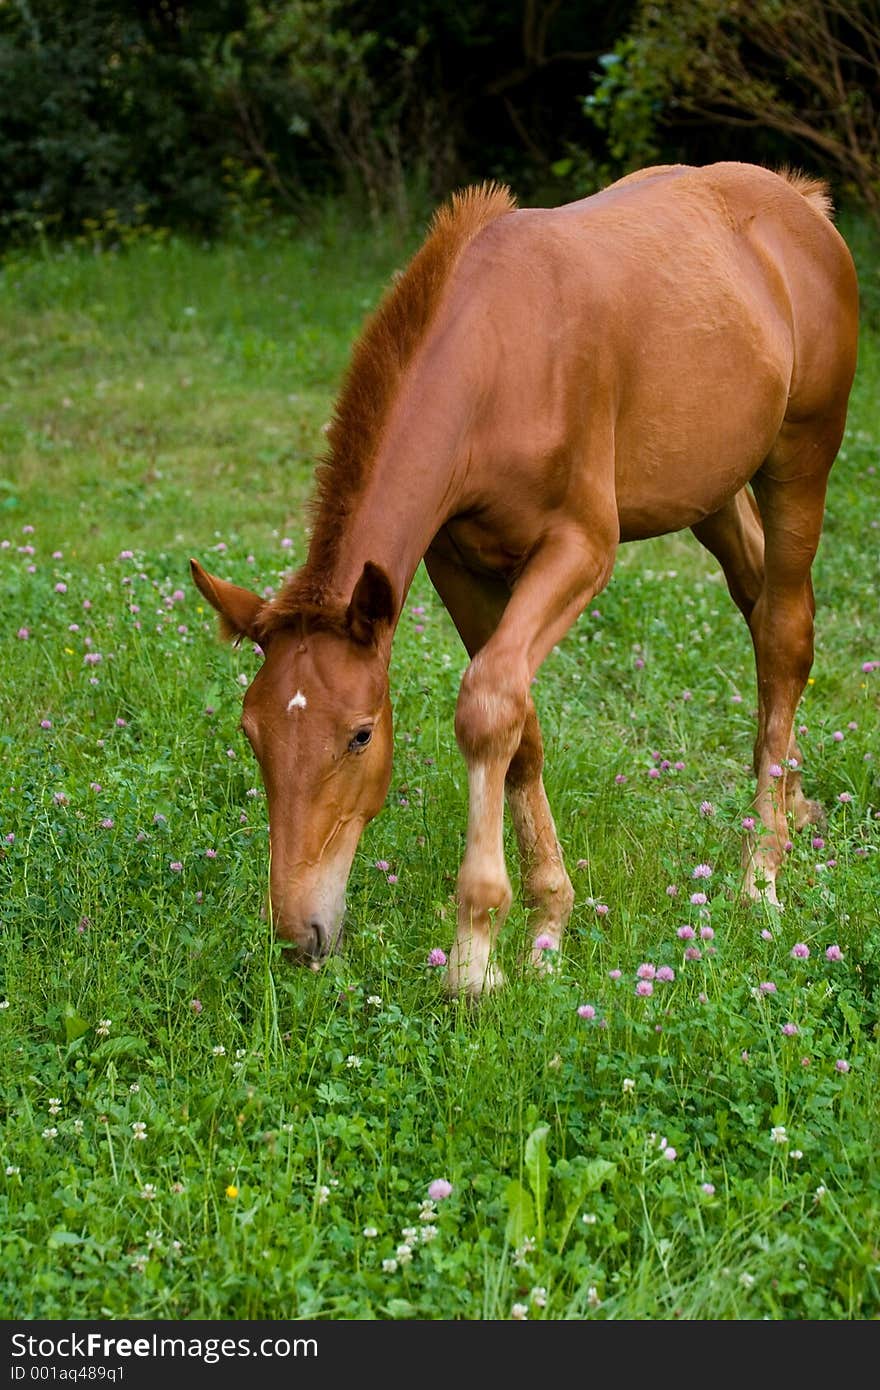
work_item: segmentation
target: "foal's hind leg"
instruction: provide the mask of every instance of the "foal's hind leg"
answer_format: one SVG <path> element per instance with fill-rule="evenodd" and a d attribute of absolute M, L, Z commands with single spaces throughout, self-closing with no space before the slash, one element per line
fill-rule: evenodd
<path fill-rule="evenodd" d="M 543 747 L 535 706 L 530 697 L 522 732 L 505 777 L 505 789 L 521 857 L 524 897 L 530 912 L 530 927 L 535 941 L 546 935 L 557 948 L 573 905 L 573 889 L 565 868 L 543 782 Z M 469 655 L 474 657 L 496 629 L 510 596 L 506 584 L 482 576 L 476 577 L 435 548 L 424 557 L 428 573 L 453 620 Z M 460 924 L 449 979 L 450 989 L 474 994 L 502 983 L 499 970 L 490 959 L 491 951 L 510 902 L 510 888 L 502 850 L 500 866 L 495 862 L 497 907 L 490 913 L 486 931 L 480 933 L 471 921 Z M 532 962 L 540 969 L 546 968 L 544 951 L 533 945 Z M 498 846 L 490 844 L 490 859 L 498 860 Z M 459 908 L 461 912 L 463 888 L 459 885 Z"/>
<path fill-rule="evenodd" d="M 723 508 L 692 528 L 694 534 L 720 563 L 731 595 L 752 631 L 752 616 L 764 584 L 764 534 L 757 505 L 747 489 L 743 489 Z M 806 824 L 819 822 L 824 814 L 820 803 L 806 799 L 801 786 L 802 755 L 792 732 L 786 754 L 785 811 L 792 815 L 795 828 L 800 831 Z M 757 775 L 760 750 L 763 745 L 763 710 L 759 708 L 759 724 L 755 747 L 755 771 Z"/>
<path fill-rule="evenodd" d="M 765 536 L 764 581 L 750 619 L 755 651 L 758 683 L 759 729 L 756 751 L 757 788 L 755 802 L 762 828 L 746 866 L 745 889 L 750 896 L 777 903 L 776 880 L 788 837 L 785 814 L 787 784 L 792 774 L 786 763 L 791 745 L 794 716 L 812 665 L 814 604 L 811 570 L 822 528 L 827 477 L 842 437 L 843 421 L 837 418 L 784 425 L 773 449 L 753 482 Z"/>
<path fill-rule="evenodd" d="M 524 899 L 530 915 L 529 924 L 533 939 L 531 963 L 541 973 L 547 970 L 546 946 L 537 944 L 543 940 L 553 949 L 558 949 L 573 906 L 574 891 L 565 867 L 542 777 L 543 761 L 543 744 L 535 707 L 530 697 L 519 746 L 510 763 L 505 780 L 507 801 L 516 834 L 522 867 Z"/>

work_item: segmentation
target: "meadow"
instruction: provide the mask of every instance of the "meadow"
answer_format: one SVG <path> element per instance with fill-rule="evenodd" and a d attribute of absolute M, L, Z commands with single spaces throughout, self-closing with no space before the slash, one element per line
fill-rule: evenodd
<path fill-rule="evenodd" d="M 783 912 L 739 898 L 741 823 L 751 812 L 755 696 L 751 641 L 713 560 L 688 533 L 623 549 L 610 585 L 545 663 L 534 690 L 546 742 L 546 784 L 578 899 L 563 949 L 540 980 L 519 965 L 527 920 L 518 896 L 500 942 L 507 987 L 474 1007 L 445 997 L 442 958 L 453 937 L 455 878 L 464 842 L 467 788 L 452 721 L 465 653 L 422 568 L 416 575 L 394 646 L 395 772 L 385 809 L 364 834 L 349 884 L 346 949 L 316 974 L 287 963 L 262 916 L 269 867 L 265 796 L 239 721 L 241 697 L 260 659 L 251 647 L 227 648 L 189 576 L 188 559 L 267 594 L 305 557 L 305 504 L 336 390 L 361 321 L 418 240 L 352 224 L 332 207 L 310 223 L 209 247 L 150 236 L 116 253 L 85 246 L 9 255 L 0 268 L 0 642 L 3 664 L 0 808 L 0 1317 L 5 1319 L 866 1320 L 880 1315 L 879 786 L 880 328 L 877 255 L 858 221 L 847 222 L 866 292 L 859 370 L 816 565 L 817 659 L 798 714 L 807 790 L 827 806 L 827 826 L 794 837 L 781 882 Z"/>

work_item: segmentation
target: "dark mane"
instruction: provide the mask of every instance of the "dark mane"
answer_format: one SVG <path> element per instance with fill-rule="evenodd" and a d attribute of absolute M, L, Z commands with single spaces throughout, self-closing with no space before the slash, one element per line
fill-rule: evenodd
<path fill-rule="evenodd" d="M 516 206 L 508 187 L 488 182 L 457 193 L 435 213 L 426 240 L 367 321 L 355 345 L 328 431 L 329 450 L 317 467 L 315 490 L 309 507 L 312 531 L 307 560 L 303 568 L 288 578 L 280 592 L 264 609 L 260 625 L 266 635 L 305 610 L 313 614 L 324 606 L 328 597 L 326 588 L 344 526 L 376 450 L 382 428 L 404 372 L 433 317 L 450 272 L 463 248 L 483 227 Z"/>

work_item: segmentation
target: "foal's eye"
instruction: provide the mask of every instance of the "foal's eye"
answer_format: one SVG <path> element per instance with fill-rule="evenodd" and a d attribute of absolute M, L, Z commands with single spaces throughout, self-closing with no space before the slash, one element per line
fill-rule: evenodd
<path fill-rule="evenodd" d="M 358 752 L 368 745 L 372 736 L 372 728 L 365 727 L 358 730 L 352 737 L 348 746 L 350 751 Z"/>

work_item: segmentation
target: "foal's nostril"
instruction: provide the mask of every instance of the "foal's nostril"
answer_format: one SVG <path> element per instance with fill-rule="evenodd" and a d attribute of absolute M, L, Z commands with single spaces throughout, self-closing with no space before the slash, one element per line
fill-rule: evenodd
<path fill-rule="evenodd" d="M 322 957 L 327 955 L 329 950 L 329 935 L 324 925 L 320 921 L 314 920 L 310 924 L 313 944 L 312 945 L 312 954 L 317 957 Z"/>

